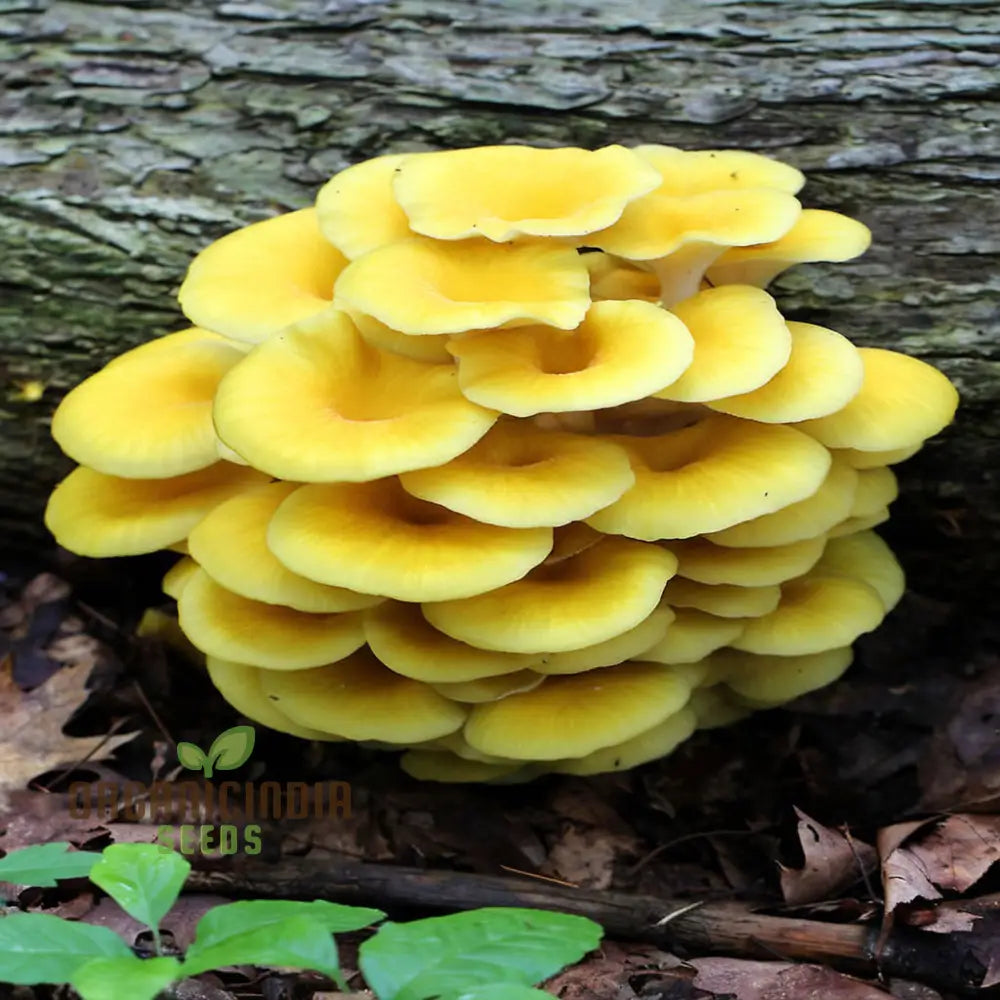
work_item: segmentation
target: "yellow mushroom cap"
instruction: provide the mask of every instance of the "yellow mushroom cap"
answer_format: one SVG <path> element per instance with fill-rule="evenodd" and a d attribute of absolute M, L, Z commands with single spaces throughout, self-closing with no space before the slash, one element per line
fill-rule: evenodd
<path fill-rule="evenodd" d="M 792 346 L 792 336 L 773 299 L 766 292 L 747 286 L 724 286 L 707 289 L 672 306 L 672 312 L 686 326 L 694 340 L 693 362 L 678 378 L 654 393 L 657 398 L 685 402 L 710 401 L 757 389 L 769 381 L 788 363 Z"/>
<path fill-rule="evenodd" d="M 236 340 L 254 343 L 261 342 L 289 325 L 331 308 L 335 282 L 348 261 L 320 234 L 315 209 L 307 208 L 244 227 L 214 242 L 193 259 L 178 295 L 181 308 L 193 323 Z"/>
<path fill-rule="evenodd" d="M 395 170 L 393 187 L 396 199 L 408 218 L 411 230 L 436 239 L 453 240 L 479 236 L 499 243 L 521 236 L 577 237 L 602 229 L 616 222 L 628 202 L 660 186 L 660 174 L 629 149 L 613 145 L 593 151 L 572 147 L 540 148 L 521 145 L 497 145 L 439 152 L 408 159 Z"/>
<path fill-rule="evenodd" d="M 776 610 L 767 615 L 745 622 L 742 634 L 730 644 L 733 648 L 753 653 L 786 656 L 815 653 L 850 644 L 862 634 L 876 628 L 885 616 L 885 609 L 877 591 L 866 583 L 856 579 L 814 571 L 782 585 L 782 598 Z"/>
<path fill-rule="evenodd" d="M 858 477 L 857 472 L 841 460 L 833 460 L 827 475 L 818 488 L 807 498 L 788 505 L 772 513 L 743 522 L 721 531 L 710 533 L 706 539 L 717 545 L 740 548 L 786 545 L 817 537 L 829 531 L 849 514 L 856 493 Z"/>
<path fill-rule="evenodd" d="M 497 416 L 462 397 L 453 367 L 422 363 L 366 345 L 345 313 L 332 312 L 295 326 L 256 348 L 222 380 L 216 395 L 214 415 L 218 436 L 253 465 L 278 478 L 295 481 L 363 481 L 448 461 L 475 443 L 493 425 Z"/>
<path fill-rule="evenodd" d="M 267 671 L 262 676 L 262 687 L 276 708 L 300 725 L 340 735 L 354 741 L 377 740 L 395 744 L 415 743 L 437 738 L 460 729 L 468 715 L 466 708 L 443 697 L 426 684 L 403 677 L 387 669 L 366 650 L 360 650 L 342 660 L 312 669 L 295 671 Z"/>
<path fill-rule="evenodd" d="M 506 764 L 511 763 L 511 759 L 485 754 L 469 745 L 460 731 L 456 731 L 432 740 L 409 745 L 409 749 L 416 751 L 431 751 L 440 752 L 444 751 L 463 759 L 493 764 Z"/>
<path fill-rule="evenodd" d="M 677 608 L 675 612 L 675 617 L 662 640 L 642 653 L 641 660 L 672 665 L 697 663 L 717 649 L 730 643 L 742 633 L 744 626 L 743 620 L 721 618 L 691 608 Z"/>
<path fill-rule="evenodd" d="M 854 501 L 849 516 L 861 518 L 873 515 L 897 499 L 899 492 L 898 480 L 889 467 L 880 466 L 858 471 L 859 479 Z"/>
<path fill-rule="evenodd" d="M 579 758 L 556 761 L 551 766 L 551 770 L 556 773 L 584 776 L 626 770 L 666 756 L 695 731 L 698 716 L 689 708 L 685 707 L 644 732 L 613 746 L 605 747 Z"/>
<path fill-rule="evenodd" d="M 212 656 L 273 670 L 299 670 L 341 659 L 359 648 L 365 642 L 361 613 L 313 614 L 274 604 L 267 604 L 242 597 L 218 585 L 202 569 L 193 574 L 178 598 L 178 614 L 181 627 L 195 646 Z"/>
<path fill-rule="evenodd" d="M 590 410 L 641 399 L 675 381 L 691 363 L 695 346 L 690 333 L 680 320 L 654 303 L 637 300 L 593 302 L 579 327 L 569 332 L 536 325 L 519 329 L 476 332 L 450 341 L 449 350 L 458 361 L 459 383 L 466 397 L 484 406 L 522 417 L 545 412 Z"/>
<path fill-rule="evenodd" d="M 621 258 L 601 252 L 589 252 L 582 255 L 590 276 L 590 289 L 592 301 L 637 299 L 657 302 L 660 294 L 660 283 L 656 274 Z"/>
<path fill-rule="evenodd" d="M 803 574 L 812 568 L 823 553 L 826 538 L 821 536 L 783 545 L 754 548 L 727 548 L 699 538 L 686 541 L 674 541 L 665 546 L 679 558 L 678 576 L 704 584 L 730 584 L 745 587 L 757 587 L 780 583 Z"/>
<path fill-rule="evenodd" d="M 618 635 L 599 643 L 579 649 L 543 655 L 540 661 L 533 664 L 531 668 L 539 673 L 550 675 L 578 673 L 614 665 L 628 660 L 641 658 L 641 654 L 661 641 L 675 617 L 673 610 L 665 605 L 661 605 L 636 626 Z"/>
<path fill-rule="evenodd" d="M 209 676 L 213 684 L 227 702 L 240 713 L 256 723 L 277 731 L 308 740 L 338 741 L 341 737 L 298 725 L 275 708 L 273 703 L 264 692 L 261 681 L 263 672 L 259 668 L 209 656 L 206 661 Z"/>
<path fill-rule="evenodd" d="M 500 421 L 472 448 L 444 465 L 402 474 L 399 480 L 408 493 L 486 523 L 514 527 L 554 526 L 580 520 L 618 499 L 635 481 L 627 454 L 618 445 L 595 438 L 563 432 L 542 430 L 527 422 Z"/>
<path fill-rule="evenodd" d="M 455 334 L 471 330 L 542 323 L 567 330 L 579 326 L 589 305 L 589 276 L 585 265 L 575 248 L 540 242 L 498 244 L 477 240 L 445 242 L 416 237 L 379 247 L 349 263 L 336 282 L 336 301 L 346 309 L 367 314 L 394 330 L 409 335 Z"/>
<path fill-rule="evenodd" d="M 447 334 L 424 336 L 413 336 L 394 330 L 372 317 L 356 311 L 352 311 L 348 314 L 363 339 L 371 345 L 389 353 L 399 354 L 417 361 L 434 364 L 452 364 L 453 360 L 447 346 L 452 337 Z"/>
<path fill-rule="evenodd" d="M 663 593 L 663 601 L 671 607 L 691 608 L 723 618 L 755 618 L 772 612 L 778 605 L 781 595 L 781 589 L 775 585 L 750 587 L 727 584 L 710 585 L 677 576 L 669 582 Z"/>
<path fill-rule="evenodd" d="M 546 564 L 557 562 L 575 555 L 600 542 L 605 536 L 584 522 L 573 522 L 565 525 L 556 526 L 553 530 L 553 548 L 546 560 Z"/>
<path fill-rule="evenodd" d="M 243 357 L 243 350 L 215 336 L 192 337 L 189 330 L 132 349 L 72 389 L 61 402 L 52 419 L 52 435 L 65 453 L 79 463 L 109 475 L 133 478 L 164 478 L 196 471 L 218 462 L 218 443 L 212 420 L 212 401 L 217 385 L 225 373 Z"/>
<path fill-rule="evenodd" d="M 892 449 L 881 451 L 863 451 L 852 449 L 836 449 L 832 450 L 834 457 L 839 457 L 858 471 L 878 467 L 898 464 L 908 459 L 920 451 L 923 446 L 924 442 L 896 449 Z"/>
<path fill-rule="evenodd" d="M 519 761 L 502 764 L 491 763 L 463 758 L 447 752 L 427 750 L 409 750 L 400 758 L 400 766 L 404 772 L 421 781 L 435 781 L 447 783 L 479 783 L 510 776 L 522 770 L 524 764 Z"/>
<path fill-rule="evenodd" d="M 516 529 L 482 523 L 406 494 L 395 477 L 367 483 L 342 483 L 302 486 L 282 503 L 269 524 L 268 545 L 281 562 L 294 572 L 327 585 L 409 601 L 442 601 L 470 597 L 518 580 L 545 559 L 552 547 L 552 529 L 543 527 Z"/>
<path fill-rule="evenodd" d="M 370 649 L 379 660 L 395 672 L 422 681 L 434 683 L 455 683 L 521 672 L 537 664 L 538 656 L 479 649 L 451 638 L 433 628 L 423 616 L 418 605 L 389 601 L 380 606 L 369 610 L 364 618 L 364 630 Z"/>
<path fill-rule="evenodd" d="M 161 583 L 161 588 L 166 595 L 176 600 L 189 581 L 199 568 L 198 563 L 192 558 L 186 556 L 177 561 L 165 574 Z"/>
<path fill-rule="evenodd" d="M 321 584 L 291 572 L 271 553 L 266 541 L 269 522 L 278 507 L 297 487 L 295 483 L 275 482 L 241 494 L 222 503 L 207 515 L 192 531 L 189 537 L 190 550 L 194 559 L 215 582 L 243 597 L 270 604 L 284 605 L 303 612 L 326 613 L 350 611 L 375 606 L 384 598 Z"/>
<path fill-rule="evenodd" d="M 637 483 L 617 501 L 587 519 L 587 523 L 601 531 L 649 540 L 690 538 L 708 532 L 715 532 L 786 507 L 817 492 L 832 463 L 829 452 L 806 435 L 783 425 L 763 425 L 713 413 L 694 425 L 666 434 L 647 437 L 609 437 L 630 453 Z"/>
<path fill-rule="evenodd" d="M 438 683 L 432 683 L 430 687 L 451 700 L 463 703 L 476 704 L 495 701 L 513 694 L 532 690 L 540 685 L 545 679 L 543 675 L 530 670 L 523 670 L 518 672 L 466 681 Z"/>
<path fill-rule="evenodd" d="M 669 667 L 651 663 L 629 663 L 584 673 L 549 678 L 544 684 L 531 691 L 473 707 L 463 731 L 467 743 L 485 753 L 508 758 L 541 761 L 583 757 L 599 749 L 624 742 L 648 730 L 680 710 L 689 698 L 691 688 Z"/>
<path fill-rule="evenodd" d="M 880 451 L 905 448 L 917 444 L 938 433 L 952 421 L 958 404 L 958 393 L 947 377 L 931 365 L 910 356 L 879 348 L 859 348 L 865 371 L 862 389 L 844 408 L 830 415 L 801 423 L 800 428 L 831 448 L 848 448 L 866 451 Z"/>
<path fill-rule="evenodd" d="M 712 729 L 730 725 L 743 719 L 750 715 L 752 711 L 747 705 L 738 704 L 733 694 L 720 684 L 713 687 L 694 690 L 688 708 L 696 715 L 696 729 Z"/>
<path fill-rule="evenodd" d="M 862 580 L 877 591 L 887 612 L 892 610 L 903 596 L 906 588 L 905 574 L 897 559 L 885 541 L 873 531 L 867 530 L 829 540 L 816 569 L 818 573 L 834 573 Z"/>
<path fill-rule="evenodd" d="M 737 695 L 748 703 L 761 706 L 778 705 L 830 684 L 841 676 L 852 662 L 853 654 L 849 645 L 810 654 L 785 656 L 769 655 L 755 655 L 734 650 L 722 650 L 712 656 L 723 663 L 727 678 L 726 685 Z"/>
<path fill-rule="evenodd" d="M 795 223 L 781 237 L 770 242 L 760 241 L 763 245 L 733 246 L 709 268 L 707 276 L 714 285 L 738 283 L 764 287 L 781 272 L 796 264 L 811 262 L 841 262 L 861 256 L 871 244 L 871 231 L 860 222 L 835 212 L 804 208 Z"/>
<path fill-rule="evenodd" d="M 829 530 L 828 538 L 832 539 L 854 534 L 873 528 L 887 521 L 890 515 L 888 507 L 883 507 L 866 516 L 848 517 Z"/>
<path fill-rule="evenodd" d="M 791 334 L 791 353 L 787 364 L 769 381 L 752 391 L 706 402 L 710 408 L 737 416 L 769 423 L 787 423 L 825 416 L 845 407 L 860 391 L 864 377 L 864 367 L 860 353 L 848 339 L 832 330 L 808 323 L 788 322 L 787 327 Z"/>
<path fill-rule="evenodd" d="M 79 555 L 101 558 L 149 553 L 186 539 L 192 528 L 217 504 L 246 489 L 266 482 L 267 477 L 255 470 L 222 461 L 202 470 L 166 479 L 127 479 L 105 475 L 82 466 L 70 473 L 55 489 L 49 499 L 45 514 L 45 523 L 59 545 Z"/>
<path fill-rule="evenodd" d="M 738 150 L 686 150 L 658 144 L 644 144 L 634 148 L 634 152 L 658 170 L 662 178 L 661 191 L 677 195 L 754 188 L 769 188 L 795 195 L 805 185 L 805 177 L 799 170 L 789 165 L 757 153 Z"/>
<path fill-rule="evenodd" d="M 527 653 L 546 653 L 580 649 L 608 640 L 633 628 L 653 613 L 667 581 L 676 570 L 676 557 L 655 546 L 623 539 L 610 538 L 567 559 L 537 568 L 521 580 L 472 598 L 423 604 L 423 613 L 430 623 L 448 635 L 477 647 Z"/>
<path fill-rule="evenodd" d="M 330 178 L 317 194 L 315 209 L 319 226 L 325 238 L 349 259 L 354 259 L 378 247 L 412 236 L 406 215 L 396 201 L 392 189 L 392 179 L 397 168 L 406 160 L 421 155 L 404 153 L 376 157 L 346 168 Z"/>

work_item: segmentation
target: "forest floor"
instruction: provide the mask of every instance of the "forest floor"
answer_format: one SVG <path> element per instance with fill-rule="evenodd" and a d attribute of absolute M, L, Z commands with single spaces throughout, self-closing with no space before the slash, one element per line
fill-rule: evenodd
<path fill-rule="evenodd" d="M 889 995 L 920 1000 L 993 995 L 1000 976 L 1000 869 L 990 870 L 1000 851 L 1000 625 L 970 620 L 961 609 L 911 591 L 883 627 L 858 643 L 856 663 L 841 682 L 782 709 L 763 712 L 727 729 L 702 731 L 667 759 L 625 773 L 589 779 L 555 777 L 511 787 L 427 784 L 404 776 L 391 754 L 338 744 L 310 744 L 260 728 L 247 774 L 253 781 L 344 781 L 351 787 L 348 816 L 264 821 L 260 856 L 196 857 L 188 891 L 163 924 L 177 950 L 190 942 L 194 924 L 226 891 L 266 895 L 275 865 L 319 873 L 351 872 L 353 901 L 379 906 L 395 919 L 495 903 L 499 875 L 514 894 L 535 892 L 546 904 L 600 917 L 595 900 L 635 897 L 635 913 L 618 919 L 598 952 L 544 985 L 562 1000 L 691 1000 L 695 998 L 869 1000 Z M 58 840 L 97 851 L 112 842 L 153 841 L 158 827 L 123 816 L 73 816 L 68 791 L 73 781 L 148 782 L 178 777 L 176 744 L 184 739 L 203 746 L 239 720 L 215 693 L 203 672 L 166 640 L 134 636 L 144 609 L 165 604 L 156 584 L 167 563 L 159 557 L 93 563 L 54 553 L 34 564 L 0 565 L 0 852 Z M 0 897 L 12 906 L 112 926 L 141 951 L 140 929 L 83 880 L 45 889 L 0 884 Z M 336 997 L 335 986 L 313 977 L 244 967 L 201 977 L 186 997 L 276 999 Z M 406 877 L 387 896 L 384 866 L 403 866 L 435 878 L 437 906 L 407 895 Z M 868 945 L 820 964 L 828 931 L 864 927 Z M 352 989 L 365 989 L 356 967 L 356 934 L 340 950 Z M 746 933 L 728 931 L 717 904 L 736 905 L 746 918 Z M 65 995 L 49 989 L 0 987 L 0 1000 Z M 782 917 L 782 935 L 754 934 L 755 918 Z"/>

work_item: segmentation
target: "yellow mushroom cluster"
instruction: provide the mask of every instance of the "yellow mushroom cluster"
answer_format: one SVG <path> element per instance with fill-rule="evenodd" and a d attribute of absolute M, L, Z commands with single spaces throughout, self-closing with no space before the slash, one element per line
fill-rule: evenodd
<path fill-rule="evenodd" d="M 128 351 L 68 394 L 52 420 L 55 439 L 80 466 L 53 491 L 46 522 L 63 547 L 99 558 L 172 548 L 185 554 L 163 580 L 188 640 L 205 654 L 213 683 L 235 708 L 258 723 L 309 739 L 350 740 L 403 751 L 402 766 L 416 777 L 447 781 L 519 781 L 547 772 L 590 774 L 627 768 L 666 755 L 697 728 L 720 725 L 829 683 L 848 667 L 854 640 L 877 627 L 903 594 L 903 571 L 872 527 L 885 520 L 898 488 L 892 468 L 953 420 L 957 391 L 935 367 L 897 352 L 856 346 L 834 329 L 785 319 L 766 287 L 795 263 L 849 260 L 868 248 L 869 230 L 840 214 L 800 206 L 801 173 L 748 151 L 685 151 L 663 146 L 545 149 L 511 145 L 378 157 L 343 170 L 322 187 L 314 206 L 245 227 L 213 243 L 194 259 L 178 296 L 192 327 Z"/>

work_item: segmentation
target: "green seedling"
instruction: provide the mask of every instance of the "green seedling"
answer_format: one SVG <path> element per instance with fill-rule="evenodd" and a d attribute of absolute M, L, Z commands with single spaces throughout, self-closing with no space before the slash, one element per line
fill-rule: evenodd
<path fill-rule="evenodd" d="M 201 770 L 206 779 L 212 778 L 215 769 L 222 770 L 234 770 L 246 762 L 252 753 L 255 741 L 255 729 L 249 725 L 239 725 L 226 730 L 217 736 L 207 753 L 195 744 L 190 742 L 180 742 L 177 746 L 177 757 L 182 766 L 190 770 Z"/>

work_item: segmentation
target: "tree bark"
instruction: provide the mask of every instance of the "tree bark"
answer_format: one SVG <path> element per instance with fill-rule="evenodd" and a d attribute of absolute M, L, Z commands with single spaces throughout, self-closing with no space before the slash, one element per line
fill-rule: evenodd
<path fill-rule="evenodd" d="M 800 0 L 711 3 L 700 0 L 552 0 L 249 0 L 138 0 L 120 5 L 72 0 L 0 0 L 0 52 L 7 84 L 0 105 L 0 162 L 6 169 L 0 200 L 0 368 L 6 384 L 0 404 L 0 535 L 11 547 L 40 538 L 43 498 L 68 465 L 48 439 L 48 420 L 65 390 L 127 347 L 185 324 L 173 295 L 195 251 L 232 228 L 310 202 L 320 184 L 335 170 L 378 153 L 511 141 L 546 144 L 663 143 L 689 148 L 740 147 L 772 154 L 807 171 L 806 205 L 843 210 L 872 226 L 876 243 L 860 262 L 794 269 L 776 287 L 788 315 L 829 325 L 864 345 L 885 345 L 931 360 L 957 382 L 964 401 L 956 426 L 903 469 L 903 490 L 889 531 L 918 590 L 980 605 L 996 571 L 1000 516 L 994 494 L 1000 455 L 1000 349 L 998 338 L 1000 211 L 994 191 L 999 176 L 1000 11 L 992 0 Z"/>

